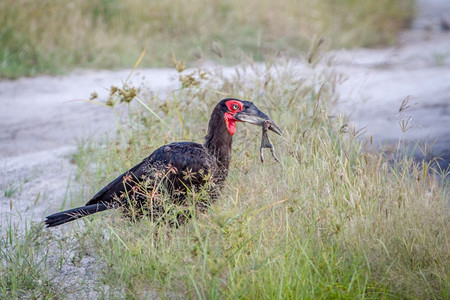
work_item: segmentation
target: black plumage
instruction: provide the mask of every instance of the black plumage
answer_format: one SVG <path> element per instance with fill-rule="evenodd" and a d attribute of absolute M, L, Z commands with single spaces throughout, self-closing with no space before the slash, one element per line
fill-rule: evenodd
<path fill-rule="evenodd" d="M 248 122 L 262 126 L 263 122 L 269 121 L 273 126 L 269 129 L 281 135 L 280 129 L 263 113 L 251 102 L 228 98 L 219 102 L 212 112 L 204 145 L 192 142 L 178 142 L 165 145 L 157 149 L 140 163 L 118 177 L 102 189 L 87 202 L 85 206 L 53 214 L 47 217 L 45 221 L 48 227 L 57 226 L 91 214 L 111 208 L 122 207 L 140 213 L 150 213 L 152 217 L 160 218 L 165 212 L 164 203 L 169 198 L 172 203 L 182 207 L 187 205 L 188 194 L 194 192 L 204 192 L 209 195 L 195 204 L 196 209 L 204 211 L 208 206 L 208 199 L 212 200 L 216 199 L 226 179 L 231 158 L 232 139 L 236 129 L 236 122 Z M 180 224 L 190 216 L 186 213 L 180 213 L 176 218 Z"/>

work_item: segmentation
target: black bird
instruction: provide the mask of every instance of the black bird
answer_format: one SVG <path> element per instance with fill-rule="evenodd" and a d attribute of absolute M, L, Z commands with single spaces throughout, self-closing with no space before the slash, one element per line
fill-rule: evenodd
<path fill-rule="evenodd" d="M 192 191 L 206 191 L 212 200 L 216 199 L 226 179 L 231 158 L 232 138 L 236 131 L 236 122 L 245 122 L 262 126 L 269 123 L 269 129 L 276 133 L 281 135 L 281 130 L 267 115 L 262 112 L 251 102 L 230 98 L 220 100 L 212 112 L 204 145 L 192 142 L 177 142 L 162 146 L 134 167 L 121 175 L 102 189 L 87 202 L 84 206 L 56 213 L 46 217 L 45 224 L 49 227 L 57 226 L 91 214 L 112 208 L 125 207 L 129 209 L 138 211 L 144 209 L 152 214 L 151 216 L 159 217 L 164 214 L 163 198 L 161 194 L 166 193 L 174 204 L 186 205 L 188 193 Z M 204 210 L 208 207 L 206 201 L 195 204 L 196 209 Z M 182 223 L 188 216 L 182 216 L 176 220 Z"/>

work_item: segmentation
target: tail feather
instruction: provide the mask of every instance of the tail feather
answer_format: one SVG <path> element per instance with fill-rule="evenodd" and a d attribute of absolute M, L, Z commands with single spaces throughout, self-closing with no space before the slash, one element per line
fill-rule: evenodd
<path fill-rule="evenodd" d="M 47 216 L 45 222 L 47 227 L 53 227 L 84 217 L 88 215 L 103 211 L 112 208 L 104 203 L 97 203 L 95 204 L 89 205 L 72 209 L 57 213 Z"/>

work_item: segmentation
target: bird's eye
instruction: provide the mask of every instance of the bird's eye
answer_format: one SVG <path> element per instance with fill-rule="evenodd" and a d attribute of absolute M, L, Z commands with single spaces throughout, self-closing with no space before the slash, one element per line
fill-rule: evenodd
<path fill-rule="evenodd" d="M 233 110 L 238 110 L 239 108 L 240 107 L 236 104 L 235 103 L 232 107 Z"/>

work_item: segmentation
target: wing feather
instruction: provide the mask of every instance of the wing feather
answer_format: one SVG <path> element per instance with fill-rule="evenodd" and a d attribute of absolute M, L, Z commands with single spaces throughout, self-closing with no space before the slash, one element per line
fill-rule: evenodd
<path fill-rule="evenodd" d="M 124 180 L 129 175 L 138 180 L 127 181 L 127 189 L 132 187 L 143 178 L 147 178 L 154 180 L 157 172 L 161 172 L 165 174 L 166 181 L 170 183 L 169 190 L 185 190 L 187 186 L 203 186 L 205 182 L 204 178 L 216 169 L 217 165 L 214 159 L 205 149 L 202 145 L 191 142 L 179 142 L 163 146 L 157 149 L 148 157 L 131 169 L 123 173 L 92 197 L 85 205 L 90 205 L 99 203 L 112 204 L 114 201 L 114 195 L 120 196 L 125 190 Z"/>

